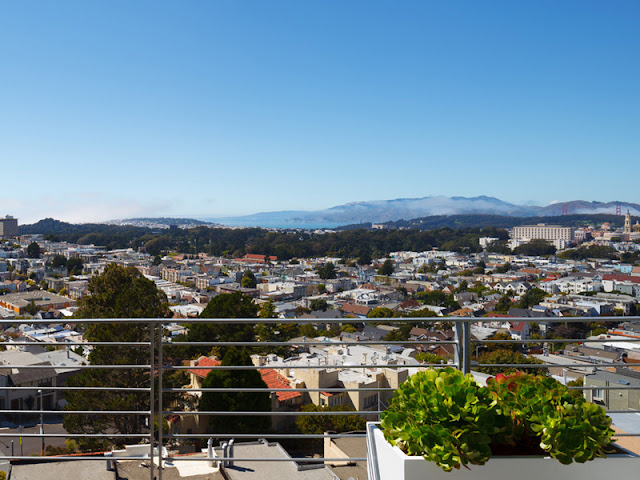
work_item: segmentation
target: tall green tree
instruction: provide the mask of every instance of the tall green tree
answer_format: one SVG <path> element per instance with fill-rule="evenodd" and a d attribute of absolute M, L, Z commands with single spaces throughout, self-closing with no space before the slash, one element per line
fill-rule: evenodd
<path fill-rule="evenodd" d="M 298 416 L 296 420 L 296 427 L 301 433 L 308 434 L 321 434 L 327 431 L 334 431 L 338 433 L 350 431 L 364 430 L 366 424 L 366 420 L 355 413 L 354 415 L 312 415 Z M 339 412 L 354 411 L 353 407 L 346 405 L 339 405 L 331 407 L 327 406 L 318 406 L 314 404 L 307 404 L 302 409 L 303 412 Z"/>
<path fill-rule="evenodd" d="M 230 294 L 220 294 L 210 300 L 207 306 L 200 315 L 200 318 L 224 319 L 243 318 L 257 318 L 259 308 L 254 302 L 252 297 L 240 292 L 235 292 Z M 246 323 L 213 323 L 209 324 L 199 323 L 189 324 L 189 331 L 187 335 L 187 340 L 193 342 L 201 342 L 252 341 L 254 337 L 254 325 Z M 192 347 L 191 355 L 206 354 L 211 351 L 211 347 Z M 224 355 L 224 348 L 217 347 L 212 351 L 219 355 Z"/>
<path fill-rule="evenodd" d="M 78 275 L 82 274 L 84 266 L 82 259 L 78 257 L 72 257 L 68 259 L 66 266 L 69 275 Z"/>
<path fill-rule="evenodd" d="M 521 371 L 535 375 L 540 374 L 544 375 L 548 373 L 547 367 L 510 367 L 509 364 L 513 365 L 520 364 L 540 364 L 544 363 L 535 358 L 526 356 L 519 352 L 505 349 L 498 349 L 491 351 L 485 352 L 480 355 L 479 360 L 480 365 L 487 364 L 502 364 L 507 366 L 481 366 L 475 368 L 480 372 L 492 375 L 505 372 Z"/>
<path fill-rule="evenodd" d="M 41 249 L 38 243 L 36 242 L 31 242 L 27 247 L 26 253 L 28 258 L 40 258 L 41 254 Z"/>
<path fill-rule="evenodd" d="M 153 282 L 145 278 L 136 268 L 109 264 L 102 274 L 95 277 L 87 284 L 90 294 L 79 301 L 79 308 L 73 316 L 77 319 L 126 318 L 163 318 L 170 314 L 165 294 L 158 290 Z M 142 392 L 82 391 L 65 391 L 66 410 L 134 410 L 143 411 L 150 409 L 148 393 Z M 127 415 L 115 414 L 87 415 L 67 414 L 64 420 L 64 428 L 71 433 L 103 433 L 114 432 L 128 434 L 141 432 L 145 419 L 144 415 Z M 141 368 L 121 369 L 106 368 L 85 370 L 69 379 L 68 386 L 137 388 L 148 388 L 150 381 L 149 370 Z M 150 325 L 143 323 L 95 323 L 87 325 L 83 336 L 90 342 L 147 342 L 150 337 Z M 148 365 L 150 354 L 146 346 L 96 345 L 89 354 L 90 365 Z M 106 447 L 106 440 L 90 439 L 78 439 L 81 449 L 88 450 Z M 136 441 L 132 438 L 120 441 Z"/>
<path fill-rule="evenodd" d="M 323 299 L 317 298 L 312 300 L 311 301 L 309 305 L 312 311 L 326 311 L 329 307 L 329 305 L 327 301 Z"/>
<path fill-rule="evenodd" d="M 203 392 L 199 405 L 199 411 L 236 411 L 271 412 L 271 407 L 270 393 L 266 392 Z M 231 416 L 221 415 L 217 416 L 211 415 L 209 419 L 209 432 L 214 433 L 265 433 L 269 431 L 271 423 L 269 415 L 250 416 L 236 415 Z M 213 369 L 205 378 L 203 382 L 203 388 L 267 388 L 258 370 L 235 370 Z M 235 366 L 252 365 L 250 357 L 245 349 L 238 349 L 231 347 L 226 352 L 221 361 L 221 366 Z"/>
<path fill-rule="evenodd" d="M 320 278 L 323 279 L 335 279 L 337 276 L 335 265 L 331 262 L 327 262 L 327 263 L 318 269 L 317 272 Z"/>
<path fill-rule="evenodd" d="M 556 252 L 556 247 L 547 240 L 539 239 L 534 239 L 526 243 L 515 248 L 513 253 L 517 254 L 529 256 L 535 256 L 554 255 Z"/>
<path fill-rule="evenodd" d="M 386 259 L 378 271 L 379 274 L 388 276 L 392 274 L 394 271 L 394 264 L 393 260 L 390 259 Z"/>
<path fill-rule="evenodd" d="M 241 286 L 245 288 L 254 288 L 257 286 L 257 282 L 256 278 L 254 274 L 251 270 L 246 270 L 243 275 L 241 279 Z"/>
<path fill-rule="evenodd" d="M 66 267 L 67 263 L 67 259 L 64 255 L 56 254 L 51 261 L 51 266 L 55 268 Z"/>

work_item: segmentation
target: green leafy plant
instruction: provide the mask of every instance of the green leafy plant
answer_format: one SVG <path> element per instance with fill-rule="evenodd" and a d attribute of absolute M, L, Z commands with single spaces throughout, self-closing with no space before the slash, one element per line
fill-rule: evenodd
<path fill-rule="evenodd" d="M 614 432 L 610 427 L 612 421 L 606 414 L 603 408 L 587 401 L 582 396 L 574 396 L 568 388 L 552 378 L 539 375 L 535 376 L 519 372 L 510 375 L 498 374 L 495 378 L 488 381 L 488 387 L 494 394 L 498 401 L 503 414 L 509 417 L 512 426 L 503 440 L 512 445 L 537 446 L 554 458 L 567 465 L 574 461 L 582 463 L 604 455 L 603 447 L 608 445 Z"/>
<path fill-rule="evenodd" d="M 552 378 L 525 374 L 520 371 L 509 375 L 499 374 L 484 387 L 477 384 L 472 375 L 465 375 L 457 369 L 447 367 L 440 369 L 430 369 L 413 375 L 397 389 L 389 407 L 382 415 L 381 426 L 388 442 L 399 447 L 408 455 L 420 455 L 448 471 L 472 464 L 482 465 L 495 453 L 522 454 L 548 454 L 565 464 L 576 462 L 582 463 L 604 454 L 604 448 L 610 443 L 613 431 L 610 427 L 611 421 L 602 408 L 572 395 L 567 388 Z"/>
<path fill-rule="evenodd" d="M 497 400 L 488 389 L 479 388 L 472 376 L 451 367 L 440 369 L 430 369 L 413 375 L 397 389 L 389 408 L 382 415 L 382 426 L 387 441 L 398 446 L 409 455 L 422 455 L 426 459 L 435 462 L 447 472 L 466 464 L 483 464 L 491 457 L 490 438 L 506 429 L 507 419 L 500 413 Z"/>

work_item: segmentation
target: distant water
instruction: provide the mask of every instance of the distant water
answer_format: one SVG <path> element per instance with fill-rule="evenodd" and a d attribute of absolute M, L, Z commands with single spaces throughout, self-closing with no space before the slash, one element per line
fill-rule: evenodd
<path fill-rule="evenodd" d="M 334 228 L 344 225 L 340 223 L 324 222 L 294 222 L 271 221 L 265 220 L 257 221 L 229 218 L 207 218 L 202 220 L 227 226 L 242 227 L 256 227 L 267 228 L 290 229 L 307 229 L 309 230 Z"/>

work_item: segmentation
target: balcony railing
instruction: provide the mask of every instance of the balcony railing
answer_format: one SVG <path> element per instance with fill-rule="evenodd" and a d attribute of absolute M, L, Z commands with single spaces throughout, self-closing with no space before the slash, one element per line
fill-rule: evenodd
<path fill-rule="evenodd" d="M 40 430 L 35 433 L 0 430 L 0 442 L 7 447 L 13 440 L 13 450 L 2 460 L 14 463 L 87 460 L 105 461 L 109 467 L 115 461 L 148 459 L 149 479 L 162 479 L 163 469 L 158 465 L 174 465 L 178 462 L 213 462 L 222 466 L 247 462 L 296 462 L 300 464 L 328 464 L 342 462 L 366 462 L 366 457 L 349 457 L 301 456 L 269 458 L 235 456 L 232 440 L 264 438 L 273 441 L 286 441 L 312 439 L 365 438 L 365 433 L 338 433 L 306 434 L 275 431 L 271 433 L 249 432 L 165 432 L 159 427 L 170 417 L 254 416 L 282 417 L 360 415 L 370 419 L 378 419 L 394 389 L 392 386 L 370 385 L 364 387 L 307 385 L 303 387 L 228 388 L 178 387 L 165 385 L 164 380 L 168 372 L 225 370 L 230 371 L 255 370 L 298 371 L 331 370 L 376 372 L 380 369 L 403 371 L 442 364 L 416 364 L 407 357 L 397 357 L 389 364 L 381 360 L 394 347 L 412 348 L 432 345 L 451 349 L 449 364 L 469 373 L 481 367 L 550 369 L 559 372 L 591 371 L 595 368 L 605 369 L 624 365 L 607 361 L 576 362 L 574 357 L 550 358 L 539 364 L 479 364 L 472 357 L 482 345 L 505 344 L 531 345 L 546 344 L 545 352 L 558 344 L 598 345 L 612 343 L 612 337 L 511 340 L 477 340 L 472 335 L 472 323 L 496 320 L 488 318 L 436 318 L 399 318 L 379 319 L 183 319 L 184 324 L 281 324 L 285 323 L 338 324 L 352 322 L 372 325 L 382 323 L 397 325 L 408 322 L 426 327 L 434 323 L 452 322 L 454 334 L 451 338 L 442 340 L 430 338 L 405 341 L 366 340 L 297 339 L 295 343 L 274 341 L 268 342 L 243 341 L 231 342 L 179 342 L 168 339 L 164 327 L 175 319 L 100 319 L 72 320 L 76 325 L 113 324 L 114 328 L 126 324 L 146 325 L 150 333 L 147 341 L 62 343 L 58 342 L 38 342 L 43 347 L 72 349 L 78 347 L 128 347 L 145 352 L 145 364 L 122 365 L 115 362 L 108 365 L 49 365 L 37 364 L 0 366 L 0 373 L 6 377 L 13 372 L 26 372 L 53 368 L 58 372 L 82 370 L 119 370 L 145 373 L 145 386 L 88 385 L 84 386 L 48 385 L 44 384 L 0 385 L 0 397 L 5 408 L 0 412 L 5 420 L 15 425 L 26 415 L 37 416 Z M 207 411 L 182 409 L 175 399 L 169 402 L 167 396 L 199 395 L 222 392 L 279 393 L 292 392 L 308 396 L 312 394 L 352 394 L 371 393 L 376 396 L 374 403 L 355 405 L 355 411 L 302 411 L 298 408 L 273 411 Z M 337 347 L 346 351 L 352 347 L 372 347 L 378 356 L 342 364 L 279 362 L 266 361 L 257 365 L 195 365 L 175 364 L 171 351 L 178 347 L 232 347 L 251 348 L 283 347 L 300 349 Z M 145 407 L 132 410 L 80 410 L 45 408 L 44 397 L 60 392 L 113 392 L 124 395 L 145 395 Z M 44 416 L 99 416 L 110 415 L 144 418 L 144 426 L 134 433 L 123 433 L 110 430 L 104 433 L 85 433 L 47 432 Z M 115 444 L 135 441 L 139 444 L 125 451 L 63 455 L 44 455 L 46 441 L 51 438 L 78 439 L 109 439 Z M 625 394 L 640 391 L 640 359 L 636 382 L 575 386 L 570 388 L 584 391 L 589 399 L 594 398 L 603 402 L 614 392 Z M 565 323 L 604 322 L 616 326 L 622 321 L 639 321 L 640 317 L 553 318 L 509 318 L 504 320 L 534 324 L 544 322 Z M 191 441 L 209 440 L 213 437 L 225 445 L 221 455 L 215 454 L 210 440 L 205 456 L 188 456 L 175 454 L 176 446 Z M 17 454 L 18 445 L 31 438 L 41 440 L 41 456 Z M 609 414 L 640 413 L 640 403 L 622 408 L 612 408 L 607 404 Z M 640 338 L 616 338 L 610 349 L 619 348 L 626 343 L 640 343 Z M 25 409 L 21 400 L 26 392 L 32 392 L 36 409 Z M 33 342 L 14 341 L 3 344 L 10 348 L 32 346 Z M 640 437 L 640 431 L 618 432 L 617 438 Z M 29 320 L 33 324 L 49 324 L 48 320 Z M 11 407 L 11 400 L 21 408 Z"/>

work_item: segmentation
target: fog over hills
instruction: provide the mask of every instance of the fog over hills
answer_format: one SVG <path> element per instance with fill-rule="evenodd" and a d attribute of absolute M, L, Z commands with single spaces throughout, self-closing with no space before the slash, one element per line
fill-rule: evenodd
<path fill-rule="evenodd" d="M 555 216 L 563 214 L 563 205 L 566 205 L 567 214 L 615 214 L 617 204 L 625 214 L 628 209 L 633 216 L 640 216 L 640 204 L 624 202 L 571 201 L 543 206 L 518 205 L 506 202 L 494 197 L 483 196 L 473 197 L 463 197 L 431 196 L 431 197 L 399 199 L 349 203 L 318 211 L 293 211 L 265 212 L 244 216 L 220 218 L 204 218 L 204 220 L 232 226 L 246 226 L 308 228 L 330 228 L 347 224 L 378 223 L 438 215 L 453 215 L 476 214 L 512 216 L 516 217 Z"/>

